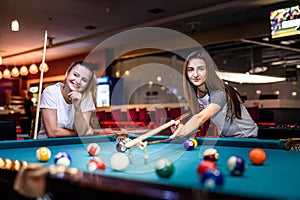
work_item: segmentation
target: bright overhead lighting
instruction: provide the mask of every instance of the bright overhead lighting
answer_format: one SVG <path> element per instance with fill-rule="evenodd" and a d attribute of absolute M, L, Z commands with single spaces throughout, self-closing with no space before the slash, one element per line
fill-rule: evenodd
<path fill-rule="evenodd" d="M 11 23 L 11 30 L 16 32 L 19 31 L 19 23 L 17 19 L 14 19 Z"/>
<path fill-rule="evenodd" d="M 18 77 L 20 73 L 19 72 L 18 68 L 16 67 L 14 67 L 11 72 L 11 76 L 16 77 Z"/>
<path fill-rule="evenodd" d="M 260 75 L 255 75 L 247 73 L 242 73 L 224 72 L 217 72 L 218 76 L 222 79 L 228 81 L 238 83 L 246 83 L 255 84 L 270 83 L 281 82 L 286 80 L 286 78 L 284 77 L 279 77 Z"/>
<path fill-rule="evenodd" d="M 268 68 L 265 66 L 261 66 L 259 67 L 255 67 L 249 70 L 249 73 L 252 74 L 256 74 L 261 73 L 267 71 Z"/>
<path fill-rule="evenodd" d="M 3 72 L 3 77 L 9 79 L 11 76 L 10 70 L 6 68 Z"/>
<path fill-rule="evenodd" d="M 26 66 L 24 64 L 20 69 L 20 74 L 21 76 L 25 76 L 28 75 L 28 70 Z"/>
<path fill-rule="evenodd" d="M 38 69 L 36 65 L 37 64 L 32 63 L 34 64 L 31 64 L 30 68 L 29 66 L 29 72 L 32 74 L 37 74 L 38 73 Z"/>

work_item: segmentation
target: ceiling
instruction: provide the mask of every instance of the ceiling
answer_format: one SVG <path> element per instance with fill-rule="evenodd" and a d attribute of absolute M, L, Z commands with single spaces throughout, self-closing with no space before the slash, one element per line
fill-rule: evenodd
<path fill-rule="evenodd" d="M 269 12 L 273 9 L 297 4 L 297 1 L 270 0 L 187 0 L 183 1 L 171 0 L 82 0 L 1 0 L 0 5 L 0 55 L 3 59 L 3 65 L 8 66 L 28 64 L 41 62 L 43 53 L 43 40 L 46 29 L 48 34 L 46 61 L 54 60 L 81 54 L 87 53 L 101 41 L 117 33 L 134 28 L 149 26 L 168 28 L 188 35 L 200 37 L 204 31 L 220 29 L 238 24 L 245 24 L 261 20 L 268 20 Z M 209 45 L 205 46 L 214 58 L 216 63 L 225 70 L 229 68 L 234 71 L 244 71 L 255 65 L 263 65 L 282 68 L 282 63 L 274 66 L 274 62 L 290 59 L 296 60 L 300 63 L 299 47 L 300 37 L 293 38 L 296 42 L 292 45 L 281 45 L 280 40 L 262 41 L 267 35 L 262 35 L 258 37 L 238 38 L 214 45 L 212 41 Z M 10 24 L 13 18 L 17 18 L 20 23 L 20 32 L 14 32 L 10 31 Z M 219 31 L 220 38 L 224 32 Z"/>

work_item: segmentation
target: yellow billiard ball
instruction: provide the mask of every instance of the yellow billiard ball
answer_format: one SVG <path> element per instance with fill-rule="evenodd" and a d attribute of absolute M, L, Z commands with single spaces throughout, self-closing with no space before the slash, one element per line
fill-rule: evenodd
<path fill-rule="evenodd" d="M 196 149 L 198 145 L 198 141 L 194 138 L 189 138 L 189 140 L 191 140 L 194 144 L 194 149 Z"/>
<path fill-rule="evenodd" d="M 48 161 L 51 157 L 51 152 L 49 148 L 45 147 L 41 147 L 37 149 L 36 152 L 36 156 L 39 161 L 44 162 Z"/>

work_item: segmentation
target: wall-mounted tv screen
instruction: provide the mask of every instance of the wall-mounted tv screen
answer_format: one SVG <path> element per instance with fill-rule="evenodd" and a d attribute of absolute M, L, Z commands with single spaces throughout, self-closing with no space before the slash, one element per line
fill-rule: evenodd
<path fill-rule="evenodd" d="M 295 6 L 284 8 L 279 9 L 271 11 L 270 14 L 271 34 L 272 38 L 277 38 L 291 36 L 300 34 L 300 14 L 299 5 L 298 5 L 296 6 Z"/>

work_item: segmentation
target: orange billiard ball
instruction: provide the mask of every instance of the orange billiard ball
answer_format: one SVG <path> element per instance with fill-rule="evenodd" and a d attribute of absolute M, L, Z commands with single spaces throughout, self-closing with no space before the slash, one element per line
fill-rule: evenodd
<path fill-rule="evenodd" d="M 266 155 L 265 151 L 263 149 L 259 148 L 254 148 L 250 151 L 249 156 L 250 159 L 254 165 L 262 165 L 266 159 L 267 156 Z"/>

